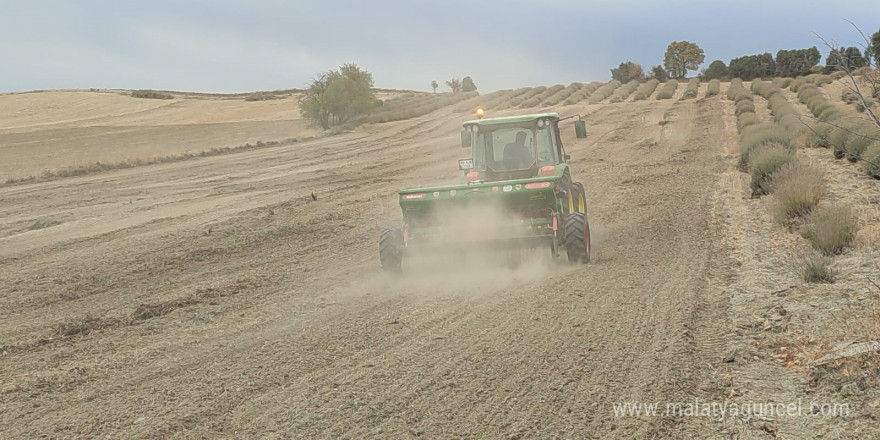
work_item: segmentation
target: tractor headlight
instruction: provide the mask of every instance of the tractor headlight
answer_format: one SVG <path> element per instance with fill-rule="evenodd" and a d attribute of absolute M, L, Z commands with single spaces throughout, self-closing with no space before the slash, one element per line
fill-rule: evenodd
<path fill-rule="evenodd" d="M 539 119 L 537 124 L 538 128 L 543 128 L 545 124 L 545 121 L 543 119 Z"/>

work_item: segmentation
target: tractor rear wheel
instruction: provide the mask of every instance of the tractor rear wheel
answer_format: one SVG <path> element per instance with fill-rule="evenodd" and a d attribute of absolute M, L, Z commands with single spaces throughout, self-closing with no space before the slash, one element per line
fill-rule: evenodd
<path fill-rule="evenodd" d="M 381 231 L 379 239 L 379 257 L 381 266 L 383 270 L 396 273 L 401 272 L 402 256 L 400 248 L 403 244 L 403 234 L 399 229 L 393 228 L 389 228 Z"/>
<path fill-rule="evenodd" d="M 586 197 L 585 190 L 583 184 L 579 182 L 575 182 L 572 186 L 573 186 L 573 190 L 577 197 L 574 201 L 575 209 L 576 212 L 582 212 L 586 213 Z"/>
<path fill-rule="evenodd" d="M 586 213 L 580 212 L 574 212 L 566 215 L 564 225 L 564 231 L 565 245 L 569 262 L 573 264 L 583 263 L 584 264 L 589 263 L 590 259 L 591 243 L 590 229 Z"/>

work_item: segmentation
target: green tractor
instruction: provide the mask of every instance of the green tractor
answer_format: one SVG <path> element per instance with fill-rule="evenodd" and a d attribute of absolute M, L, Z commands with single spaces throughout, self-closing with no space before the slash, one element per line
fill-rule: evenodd
<path fill-rule="evenodd" d="M 583 184 L 573 180 L 559 132 L 559 115 L 555 113 L 538 114 L 480 119 L 464 122 L 461 134 L 461 146 L 472 150 L 471 158 L 459 160 L 459 167 L 463 172 L 463 181 L 460 185 L 399 190 L 398 195 L 403 217 L 403 228 L 391 228 L 381 231 L 379 239 L 379 255 L 381 266 L 385 271 L 400 272 L 403 258 L 414 253 L 467 252 L 474 250 L 507 250 L 529 248 L 546 248 L 554 260 L 559 260 L 564 252 L 569 262 L 584 265 L 590 261 L 591 239 Z"/>

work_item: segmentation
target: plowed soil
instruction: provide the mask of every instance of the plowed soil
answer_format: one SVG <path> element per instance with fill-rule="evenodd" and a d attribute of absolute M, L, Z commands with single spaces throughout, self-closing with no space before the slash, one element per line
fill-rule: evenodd
<path fill-rule="evenodd" d="M 572 268 L 536 258 L 517 268 L 414 263 L 403 277 L 388 276 L 378 270 L 376 241 L 381 228 L 400 221 L 395 192 L 400 188 L 457 182 L 459 124 L 469 115 L 445 109 L 415 119 L 371 126 L 346 134 L 256 150 L 0 188 L 0 437 L 5 438 L 531 438 L 702 438 L 722 432 L 707 417 L 616 417 L 611 405 L 617 402 L 681 402 L 717 398 L 720 392 L 711 373 L 726 354 L 729 322 L 726 285 L 733 271 L 726 256 L 727 222 L 719 207 L 732 161 L 722 154 L 737 139 L 723 108 L 728 102 L 717 98 L 571 106 L 554 109 L 565 115 L 581 113 L 588 122 L 588 139 L 575 139 L 573 126 L 563 127 L 565 145 L 572 158 L 575 179 L 584 182 L 593 237 L 593 263 Z"/>

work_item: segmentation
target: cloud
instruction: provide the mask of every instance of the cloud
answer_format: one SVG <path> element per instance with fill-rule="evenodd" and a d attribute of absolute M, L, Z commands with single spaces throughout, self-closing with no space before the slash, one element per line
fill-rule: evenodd
<path fill-rule="evenodd" d="M 667 44 L 676 39 L 698 43 L 706 51 L 706 62 L 750 54 L 821 45 L 813 31 L 850 46 L 858 41 L 857 35 L 842 18 L 880 17 L 880 3 L 857 0 L 840 0 L 812 6 L 790 0 L 774 2 L 741 1 L 734 4 L 673 0 L 661 2 L 626 0 L 586 2 L 571 0 L 524 1 L 433 1 L 403 2 L 387 0 L 362 1 L 188 0 L 156 0 L 145 2 L 47 0 L 38 4 L 17 1 L 7 6 L 0 18 L 0 50 L 5 60 L 0 76 L 0 90 L 103 87 L 175 89 L 227 92 L 302 87 L 316 74 L 352 61 L 374 73 L 377 87 L 429 90 L 430 81 L 471 75 L 482 91 L 527 86 L 609 79 L 609 69 L 628 59 L 646 67 L 661 63 Z"/>

